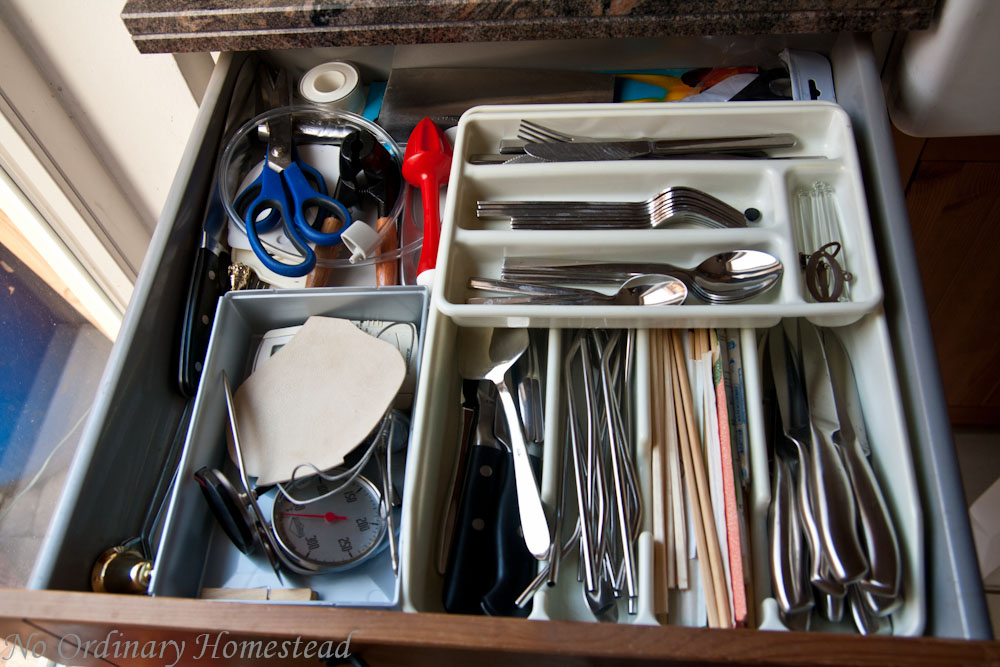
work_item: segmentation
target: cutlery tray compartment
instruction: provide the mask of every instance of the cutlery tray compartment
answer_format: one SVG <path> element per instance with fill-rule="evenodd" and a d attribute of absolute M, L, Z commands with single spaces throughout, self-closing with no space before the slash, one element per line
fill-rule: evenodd
<path fill-rule="evenodd" d="M 474 292 L 467 287 L 470 277 L 499 277 L 504 258 L 531 257 L 557 260 L 654 261 L 690 268 L 718 252 L 743 249 L 766 251 L 780 261 L 784 270 L 778 285 L 746 302 L 709 306 L 691 296 L 685 306 L 646 314 L 664 326 L 771 326 L 781 317 L 806 316 L 819 325 L 838 326 L 852 323 L 881 303 L 882 289 L 857 153 L 848 114 L 837 105 L 824 102 L 751 102 L 736 104 L 662 104 L 489 106 L 472 109 L 461 118 L 443 220 L 438 286 L 433 296 L 434 307 L 461 324 L 519 322 L 534 326 L 576 326 L 581 317 L 589 325 L 633 326 L 638 307 L 565 307 L 522 305 L 485 306 L 465 303 Z M 746 228 L 710 229 L 679 220 L 656 229 L 512 230 L 508 218 L 477 218 L 476 204 L 478 200 L 642 202 L 669 187 L 690 187 L 704 191 L 741 212 L 757 209 Z M 523 118 L 561 131 L 598 139 L 710 137 L 790 133 L 798 139 L 795 147 L 773 150 L 769 159 L 642 159 L 548 163 L 472 164 L 472 156 L 497 151 L 500 140 L 515 138 Z M 849 292 L 832 302 L 817 302 L 808 289 L 797 244 L 803 237 L 799 195 L 819 181 L 831 187 L 841 246 L 835 257 L 850 264 Z"/>
<path fill-rule="evenodd" d="M 270 330 L 302 324 L 311 316 L 317 315 L 356 320 L 377 320 L 412 323 L 417 331 L 410 354 L 419 362 L 428 305 L 426 289 L 417 287 L 393 288 L 338 288 L 298 290 L 230 292 L 220 300 L 201 382 L 168 507 L 149 591 L 154 596 L 199 597 L 203 588 L 254 589 L 302 588 L 314 590 L 317 599 L 306 604 L 393 608 L 399 605 L 402 571 L 394 575 L 388 548 L 361 564 L 341 572 L 304 576 L 282 571 L 283 582 L 278 580 L 258 545 L 252 556 L 244 555 L 224 533 L 211 511 L 193 474 L 204 466 L 220 468 L 233 480 L 239 480 L 237 469 L 226 453 L 227 408 L 221 377 L 224 370 L 234 391 L 250 373 L 254 353 L 263 335 Z M 411 436 L 405 456 L 403 513 L 400 522 L 405 525 L 408 515 L 406 494 L 412 493 L 412 467 L 422 455 Z M 261 497 L 260 506 L 269 522 L 273 493 Z M 378 470 L 373 461 L 364 469 L 367 476 Z M 401 465 L 403 456 L 395 455 L 392 464 Z M 401 411 L 413 408 L 400 404 Z"/>
<path fill-rule="evenodd" d="M 457 464 L 462 432 L 462 387 L 458 369 L 457 342 L 461 324 L 441 312 L 432 312 L 429 324 L 413 437 L 422 454 L 412 469 L 408 494 L 409 520 L 404 526 L 405 555 L 404 610 L 412 612 L 442 612 L 444 524 Z M 878 313 L 866 315 L 853 324 L 832 330 L 843 340 L 854 366 L 872 446 L 871 459 L 898 531 L 903 571 L 902 584 L 904 602 L 892 616 L 892 634 L 910 636 L 922 633 L 925 616 L 924 564 L 921 513 L 910 451 L 884 317 Z M 637 319 L 634 391 L 634 453 L 643 508 L 636 548 L 638 613 L 627 615 L 624 600 L 619 600 L 618 623 L 697 625 L 705 623 L 691 593 L 670 592 L 670 613 L 665 619 L 654 614 L 654 541 L 649 510 L 652 501 L 650 327 L 661 327 L 655 318 Z M 768 558 L 768 516 L 771 479 L 763 419 L 761 371 L 758 344 L 764 329 L 743 328 L 738 331 L 742 352 L 742 382 L 745 391 L 750 479 L 746 497 L 750 546 L 751 616 L 760 629 L 783 629 L 772 594 Z M 557 499 L 557 467 L 565 439 L 566 400 L 561 379 L 566 351 L 566 330 L 559 328 L 547 329 L 547 362 L 543 374 L 545 417 L 543 468 L 540 480 L 542 499 L 551 522 Z M 557 586 L 543 587 L 535 594 L 529 619 L 595 621 L 577 580 L 577 548 L 563 559 Z M 852 631 L 849 616 L 838 626 L 813 625 L 814 629 Z M 567 500 L 567 532 L 577 511 L 572 500 Z M 566 480 L 568 498 L 573 498 L 572 478 Z M 698 569 L 696 560 L 690 560 L 691 571 Z"/>

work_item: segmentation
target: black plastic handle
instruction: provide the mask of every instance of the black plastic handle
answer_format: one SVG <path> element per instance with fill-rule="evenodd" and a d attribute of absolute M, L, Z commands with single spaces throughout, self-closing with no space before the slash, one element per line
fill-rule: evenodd
<path fill-rule="evenodd" d="M 226 270 L 230 262 L 229 253 L 224 251 L 217 255 L 206 247 L 199 247 L 196 252 L 182 325 L 178 367 L 178 379 L 180 392 L 187 397 L 192 397 L 196 394 L 214 320 L 218 299 L 227 290 L 228 280 Z"/>
<path fill-rule="evenodd" d="M 491 616 L 527 617 L 532 607 L 530 602 L 522 608 L 516 607 L 515 600 L 527 587 L 535 577 L 538 562 L 529 551 L 522 536 L 514 475 L 508 475 L 500 498 L 495 533 L 495 542 L 497 553 L 496 581 L 482 599 L 483 612 Z M 528 455 L 537 479 L 540 473 L 541 463 L 539 458 Z M 512 454 L 506 453 L 508 465 L 512 466 Z"/>
<path fill-rule="evenodd" d="M 488 446 L 474 446 L 469 449 L 464 479 L 464 488 L 455 521 L 448 565 L 446 569 L 442 600 L 447 612 L 482 615 L 481 600 L 496 582 L 498 555 L 496 537 L 498 502 L 508 476 L 510 455 L 504 450 Z"/>

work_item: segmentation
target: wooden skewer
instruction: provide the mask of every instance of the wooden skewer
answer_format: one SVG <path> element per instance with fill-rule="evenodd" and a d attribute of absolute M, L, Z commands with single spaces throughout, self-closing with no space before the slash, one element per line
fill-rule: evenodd
<path fill-rule="evenodd" d="M 680 332 L 674 330 L 673 337 L 674 349 L 673 353 L 678 383 L 675 394 L 679 392 L 685 428 L 679 428 L 682 444 L 682 452 L 687 451 L 688 455 L 685 462 L 689 480 L 693 469 L 695 493 L 689 495 L 693 498 L 697 498 L 700 509 L 703 539 L 706 543 L 704 551 L 699 542 L 699 563 L 703 554 L 707 555 L 710 568 L 709 582 L 714 593 L 714 604 L 716 608 L 716 627 L 723 627 L 727 628 L 732 626 L 718 536 L 714 526 L 714 521 L 704 464 L 693 413 L 693 401 L 686 367 L 683 356 Z M 706 586 L 706 600 L 711 597 Z M 709 615 L 710 624 L 713 618 Z"/>

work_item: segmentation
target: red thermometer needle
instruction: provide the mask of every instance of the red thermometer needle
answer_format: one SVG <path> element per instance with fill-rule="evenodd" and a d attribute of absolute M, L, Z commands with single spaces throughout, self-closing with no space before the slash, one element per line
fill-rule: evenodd
<path fill-rule="evenodd" d="M 329 522 L 333 522 L 339 520 L 347 520 L 347 517 L 338 515 L 332 512 L 328 512 L 324 514 L 307 514 L 301 513 L 283 512 L 282 515 L 289 516 L 295 516 L 309 518 L 322 518 Z"/>

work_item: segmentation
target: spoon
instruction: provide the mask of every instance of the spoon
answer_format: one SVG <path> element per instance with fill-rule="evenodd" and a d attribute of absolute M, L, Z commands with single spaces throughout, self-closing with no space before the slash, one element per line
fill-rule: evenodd
<path fill-rule="evenodd" d="M 497 305 L 542 304 L 547 305 L 624 305 L 661 306 L 681 304 L 686 300 L 688 292 L 686 285 L 676 278 L 660 274 L 640 274 L 625 280 L 615 293 L 607 294 L 591 290 L 553 287 L 519 283 L 515 281 L 495 280 L 479 278 L 469 279 L 470 288 L 504 292 L 515 295 L 498 297 L 473 297 L 467 300 L 468 304 Z"/>
<path fill-rule="evenodd" d="M 439 209 L 440 187 L 449 180 L 453 149 L 441 130 L 426 116 L 416 126 L 408 138 L 401 170 L 406 183 L 421 190 L 423 210 L 423 236 L 421 253 L 418 263 L 417 284 L 428 285 L 432 283 L 440 236 L 440 220 Z"/>
<path fill-rule="evenodd" d="M 551 544 L 550 532 L 529 458 L 521 424 L 512 395 L 506 384 L 505 374 L 526 350 L 530 342 L 527 329 L 477 328 L 462 327 L 459 331 L 458 339 L 459 353 L 459 372 L 465 379 L 484 379 L 494 383 L 507 421 L 513 458 L 516 490 L 523 537 L 530 553 L 538 559 L 547 557 Z"/>
<path fill-rule="evenodd" d="M 556 259 L 524 258 L 505 260 L 502 270 L 502 278 L 537 284 L 547 284 L 552 282 L 586 284 L 619 283 L 639 274 L 669 274 L 683 280 L 691 291 L 708 303 L 731 303 L 749 299 L 770 289 L 779 279 L 783 271 L 782 263 L 769 253 L 753 250 L 735 250 L 716 254 L 706 259 L 694 268 L 686 268 L 664 263 L 640 262 L 567 262 Z"/>

